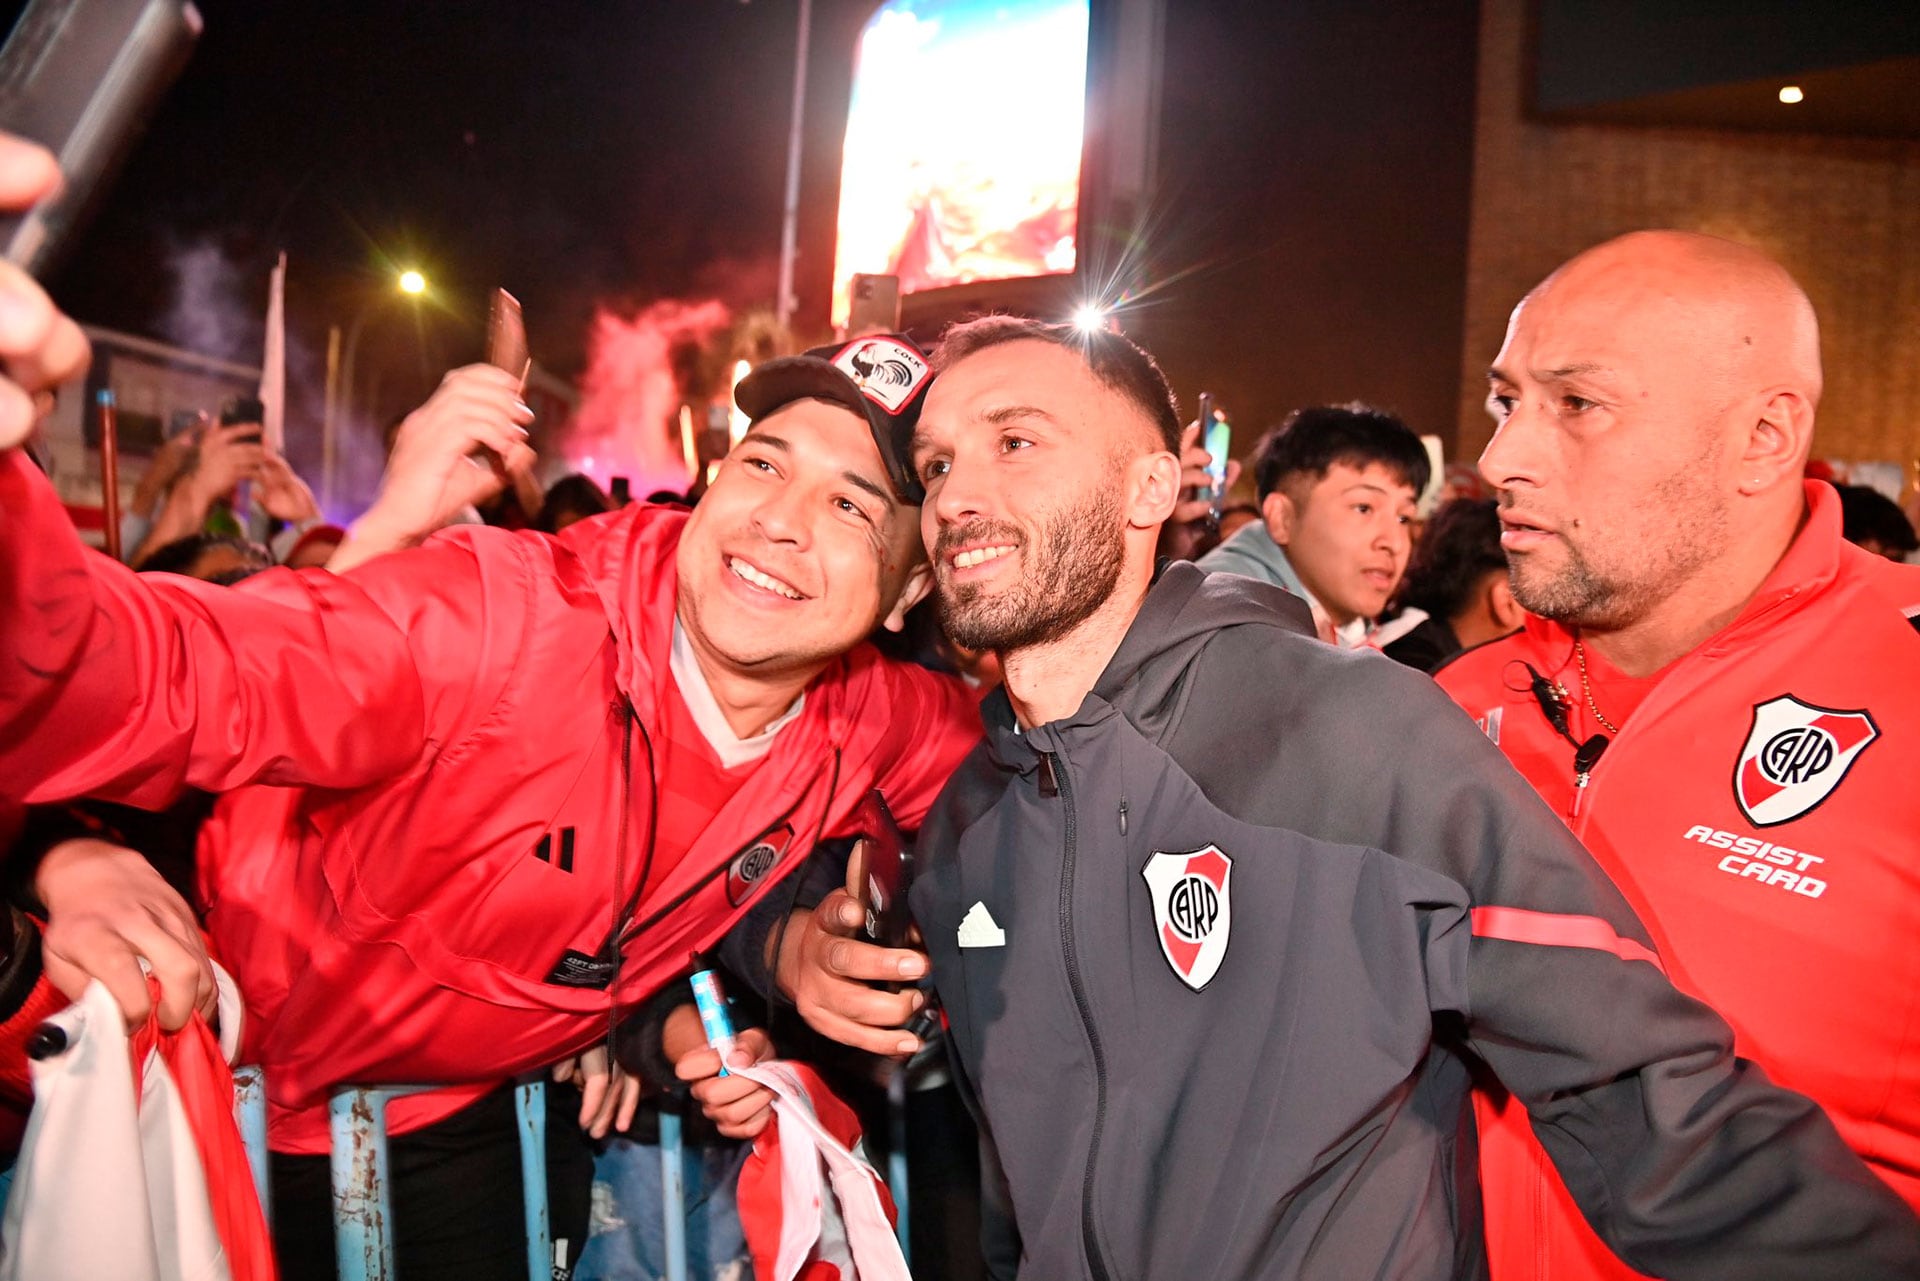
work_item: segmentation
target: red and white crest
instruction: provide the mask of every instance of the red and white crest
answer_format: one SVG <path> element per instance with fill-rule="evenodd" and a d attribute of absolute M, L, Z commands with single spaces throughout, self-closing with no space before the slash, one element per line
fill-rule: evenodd
<path fill-rule="evenodd" d="M 794 837 L 791 825 L 782 824 L 737 854 L 728 867 L 726 891 L 730 905 L 740 906 L 769 876 L 783 861 Z"/>
<path fill-rule="evenodd" d="M 1154 852 L 1141 872 L 1150 890 L 1156 936 L 1165 958 L 1178 977 L 1196 992 L 1204 988 L 1219 970 L 1229 943 L 1231 924 L 1230 882 L 1233 861 L 1214 845 L 1189 853 Z"/>
<path fill-rule="evenodd" d="M 1769 827 L 1795 819 L 1815 808 L 1835 790 L 1861 752 L 1880 735 L 1868 711 L 1838 711 L 1808 704 L 1787 694 L 1754 706 L 1753 725 L 1735 769 L 1734 790 L 1742 811 L 1756 827 Z"/>

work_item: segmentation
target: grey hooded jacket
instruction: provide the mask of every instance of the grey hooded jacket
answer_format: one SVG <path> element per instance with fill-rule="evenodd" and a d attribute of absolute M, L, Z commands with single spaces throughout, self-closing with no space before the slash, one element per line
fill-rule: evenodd
<path fill-rule="evenodd" d="M 1176 564 L 1161 576 L 1108 668 L 1075 715 L 1019 733 L 1003 692 L 983 705 L 988 736 L 948 785 L 921 836 L 922 870 L 911 895 L 950 1022 L 955 1067 L 980 1123 L 1006 1214 L 989 1213 L 988 1250 L 996 1275 L 1046 1279 L 1447 1278 L 1484 1276 L 1468 1073 L 1488 1069 L 1530 1108 L 1536 1130 L 1598 1232 L 1635 1267 L 1667 1278 L 1884 1278 L 1920 1276 L 1920 1223 L 1844 1146 L 1823 1113 L 1732 1056 L 1728 1026 L 1666 981 L 1645 930 L 1592 860 L 1469 720 L 1419 672 L 1311 640 L 1302 604 L 1265 585 Z"/>
<path fill-rule="evenodd" d="M 1263 519 L 1256 519 L 1249 522 L 1195 562 L 1200 569 L 1210 572 L 1234 573 L 1274 584 L 1299 597 L 1306 598 L 1309 594 L 1284 549 L 1273 540 Z"/>

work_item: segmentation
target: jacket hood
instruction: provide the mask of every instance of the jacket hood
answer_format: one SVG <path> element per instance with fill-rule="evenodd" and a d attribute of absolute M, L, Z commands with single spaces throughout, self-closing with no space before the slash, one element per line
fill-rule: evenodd
<path fill-rule="evenodd" d="M 1273 540 L 1263 520 L 1253 520 L 1195 562 L 1202 570 L 1212 573 L 1234 573 L 1277 584 L 1296 595 L 1306 598 L 1309 594 L 1284 549 Z"/>
<path fill-rule="evenodd" d="M 677 600 L 676 551 L 689 514 L 674 506 L 634 503 L 613 512 L 579 521 L 556 537 L 579 562 L 600 601 L 617 644 L 617 684 L 638 706 L 651 706 L 656 681 L 664 676 Z M 662 656 L 657 665 L 650 656 Z"/>
<path fill-rule="evenodd" d="M 1156 578 L 1118 649 L 1076 714 L 1056 724 L 1062 729 L 1091 725 L 1118 711 L 1155 740 L 1176 714 L 1188 672 L 1205 644 L 1221 629 L 1243 625 L 1264 625 L 1317 640 L 1310 609 L 1304 600 L 1276 586 L 1232 573 L 1209 573 L 1189 561 L 1168 564 Z M 981 706 L 996 759 L 1023 769 L 1032 765 L 1034 745 L 1045 749 L 1046 727 L 1035 727 L 1029 747 L 1022 749 L 1010 701 L 1004 689 L 996 690 Z"/>

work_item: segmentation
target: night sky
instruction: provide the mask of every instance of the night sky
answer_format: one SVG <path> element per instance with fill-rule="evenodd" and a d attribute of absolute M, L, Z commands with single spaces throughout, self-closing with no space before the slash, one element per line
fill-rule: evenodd
<path fill-rule="evenodd" d="M 67 309 L 88 322 L 166 337 L 182 251 L 215 247 L 230 268 L 217 283 L 242 314 L 259 310 L 274 253 L 291 253 L 290 316 L 309 344 L 367 304 L 386 305 L 398 267 L 418 265 L 459 320 L 444 321 L 443 345 L 478 344 L 486 290 L 501 283 L 523 298 L 537 357 L 563 374 L 575 372 L 593 304 L 714 295 L 736 306 L 770 302 L 774 290 L 797 6 L 792 0 L 677 0 L 673 3 L 272 3 L 201 0 L 207 28 L 193 57 L 86 234 L 51 283 Z M 802 304 L 824 324 L 832 221 L 831 168 L 847 89 L 824 76 L 815 113 L 825 126 L 811 179 Z M 818 0 L 814 25 L 821 65 L 844 60 L 868 0 Z M 258 360 L 258 334 L 240 331 L 214 353 Z"/>

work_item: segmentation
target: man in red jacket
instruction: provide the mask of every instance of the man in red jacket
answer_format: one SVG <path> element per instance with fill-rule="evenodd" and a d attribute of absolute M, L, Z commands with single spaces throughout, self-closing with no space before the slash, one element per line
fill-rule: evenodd
<path fill-rule="evenodd" d="M 1816 321 L 1808 300 L 1783 269 L 1752 249 L 1705 236 L 1650 231 L 1612 241 L 1571 260 L 1518 305 L 1488 380 L 1496 431 L 1479 464 L 1498 491 L 1514 595 L 1532 614 L 1522 631 L 1466 652 L 1436 675 L 1593 851 L 1653 931 L 1676 984 L 1711 1003 L 1736 1028 L 1738 1052 L 1824 1105 L 1851 1146 L 1908 1201 L 1920 1208 L 1920 820 L 1910 735 L 1920 728 L 1920 573 L 1845 545 L 1833 488 L 1801 480 L 1822 387 Z M 1512 1100 L 1496 1095 L 1480 1107 L 1487 1228 L 1495 1281 L 1632 1277 L 1582 1221 Z"/>
<path fill-rule="evenodd" d="M 267 1067 L 272 1145 L 283 1154 L 326 1152 L 325 1093 L 338 1082 L 461 1082 L 393 1103 L 388 1126 L 397 1135 L 457 1119 L 513 1075 L 580 1053 L 763 900 L 824 835 L 850 835 L 867 792 L 883 786 L 903 822 L 916 823 L 980 729 L 964 685 L 882 659 L 863 640 L 878 624 L 896 626 L 927 586 L 914 484 L 902 453 L 931 373 L 906 341 L 880 335 L 762 366 L 738 390 L 754 423 L 693 513 L 638 504 L 549 537 L 466 526 L 344 573 L 272 571 L 236 590 L 129 572 L 81 547 L 50 487 L 16 448 L 0 453 L 0 799 L 33 803 L 89 795 L 158 807 L 187 786 L 225 793 L 202 835 L 199 865 L 208 930 L 248 1000 L 244 1057 Z M 195 952 L 134 867 L 76 847 L 42 867 L 37 883 L 76 970 L 118 982 L 139 952 Z M 510 467 L 524 462 L 524 417 L 511 376 L 481 368 L 451 375 L 444 390 Z M 435 1257 L 409 1267 L 408 1199 L 399 1187 L 401 1266 L 472 1277 L 525 1258 L 487 1235 L 519 1215 L 468 1214 Z M 46 326 L 71 328 L 28 282 L 0 281 L 35 302 Z M 0 386 L 0 432 L 9 430 L 12 386 Z M 497 1143 L 516 1189 L 510 1125 Z M 8 351 L 10 313 L 0 306 L 0 355 Z M 363 525 L 356 536 L 389 543 L 394 533 Z"/>

